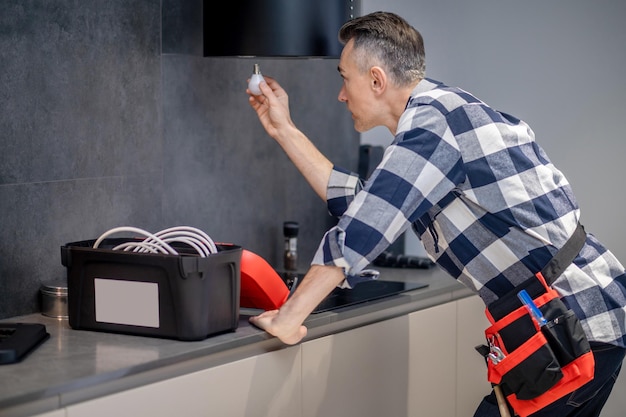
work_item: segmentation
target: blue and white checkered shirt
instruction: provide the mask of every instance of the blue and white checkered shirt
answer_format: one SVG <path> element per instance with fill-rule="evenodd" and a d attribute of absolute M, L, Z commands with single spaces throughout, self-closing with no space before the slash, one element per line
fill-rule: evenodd
<path fill-rule="evenodd" d="M 355 285 L 355 276 L 411 226 L 421 239 L 429 256 L 451 275 L 475 291 L 488 305 L 543 268 L 574 232 L 581 214 L 568 181 L 536 143 L 531 129 L 522 121 L 493 109 L 465 91 L 425 79 L 414 90 L 400 119 L 394 141 L 385 151 L 382 161 L 363 185 L 357 175 L 334 167 L 326 192 L 330 214 L 341 217 L 338 224 L 326 233 L 312 263 L 344 267 L 347 285 Z M 626 346 L 626 274 L 622 265 L 593 235 L 588 233 L 586 243 L 576 259 L 552 285 L 580 318 L 589 340 Z"/>

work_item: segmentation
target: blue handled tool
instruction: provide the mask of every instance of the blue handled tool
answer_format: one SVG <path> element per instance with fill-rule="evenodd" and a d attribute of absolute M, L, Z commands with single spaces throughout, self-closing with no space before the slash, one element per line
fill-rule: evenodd
<path fill-rule="evenodd" d="M 518 293 L 518 297 L 525 306 L 529 312 L 532 317 L 536 320 L 540 327 L 546 324 L 547 321 L 541 312 L 527 292 L 526 290 L 522 290 Z"/>

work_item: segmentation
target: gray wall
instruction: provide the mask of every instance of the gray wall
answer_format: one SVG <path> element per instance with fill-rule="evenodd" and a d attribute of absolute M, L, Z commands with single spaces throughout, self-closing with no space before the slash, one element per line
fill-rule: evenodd
<path fill-rule="evenodd" d="M 341 81 L 336 71 L 337 60 L 254 60 L 239 58 L 203 58 L 198 56 L 161 53 L 162 18 L 160 0 L 65 1 L 39 0 L 2 0 L 0 8 L 0 319 L 39 311 L 38 292 L 41 283 L 64 277 L 59 247 L 68 242 L 95 238 L 112 227 L 130 225 L 154 232 L 170 226 L 187 225 L 201 228 L 217 241 L 236 243 L 262 256 L 280 269 L 283 220 L 300 221 L 300 266 L 305 269 L 323 233 L 332 222 L 323 205 L 272 140 L 267 137 L 247 103 L 246 84 L 254 62 L 260 62 L 263 73 L 277 77 L 290 94 L 293 120 L 337 163 L 356 170 L 359 140 L 348 112 L 336 99 Z"/>
<path fill-rule="evenodd" d="M 623 78 L 626 65 L 626 3 L 622 0 L 528 0 L 522 1 L 476 0 L 467 1 L 453 0 L 362 0 L 362 11 L 388 10 L 401 14 L 422 33 L 425 41 L 428 76 L 465 89 L 500 110 L 513 114 L 529 123 L 535 132 L 537 141 L 572 184 L 581 208 L 581 220 L 586 229 L 601 239 L 622 262 L 626 262 L 625 226 L 623 213 L 626 197 L 624 190 L 623 160 L 626 154 L 626 136 L 623 125 L 626 118 L 626 83 Z M 383 144 L 390 140 L 389 133 L 380 128 L 363 135 L 363 143 Z M 407 235 L 407 249 L 413 246 L 414 234 Z"/>

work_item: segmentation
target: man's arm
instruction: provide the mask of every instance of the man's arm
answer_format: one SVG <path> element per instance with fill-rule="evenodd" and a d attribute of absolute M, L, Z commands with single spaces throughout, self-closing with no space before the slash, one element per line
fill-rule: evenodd
<path fill-rule="evenodd" d="M 313 265 L 305 276 L 303 280 L 289 299 L 277 310 L 266 311 L 258 316 L 252 317 L 248 320 L 254 325 L 279 338 L 283 343 L 293 345 L 302 340 L 307 335 L 307 329 L 302 324 L 319 303 L 345 278 L 342 268 L 331 266 Z"/>
<path fill-rule="evenodd" d="M 262 125 L 270 136 L 274 138 L 321 199 L 327 201 L 327 186 L 334 166 L 295 125 L 291 119 L 287 94 L 277 82 L 270 77 L 264 77 L 267 82 L 261 82 L 259 86 L 263 95 L 255 96 L 248 90 L 250 106 L 255 110 Z M 303 322 L 315 308 L 345 277 L 343 269 L 335 266 L 313 265 L 289 299 L 277 310 L 267 311 L 249 320 L 254 325 L 277 337 L 286 344 L 297 344 L 308 332 Z"/>
<path fill-rule="evenodd" d="M 270 136 L 276 140 L 290 159 L 322 200 L 326 202 L 326 189 L 333 165 L 295 125 L 291 120 L 290 115 L 287 94 L 277 82 L 270 77 L 265 77 L 266 82 L 262 82 L 259 86 L 264 95 L 256 96 L 249 92 L 249 103 L 256 112 L 262 125 Z"/>

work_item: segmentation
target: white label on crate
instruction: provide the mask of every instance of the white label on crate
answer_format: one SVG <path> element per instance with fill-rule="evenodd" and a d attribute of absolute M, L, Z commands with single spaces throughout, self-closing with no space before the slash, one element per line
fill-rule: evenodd
<path fill-rule="evenodd" d="M 95 278 L 94 282 L 95 288 L 95 313 L 97 322 L 120 324 L 158 328 L 159 322 L 158 283 Z"/>

